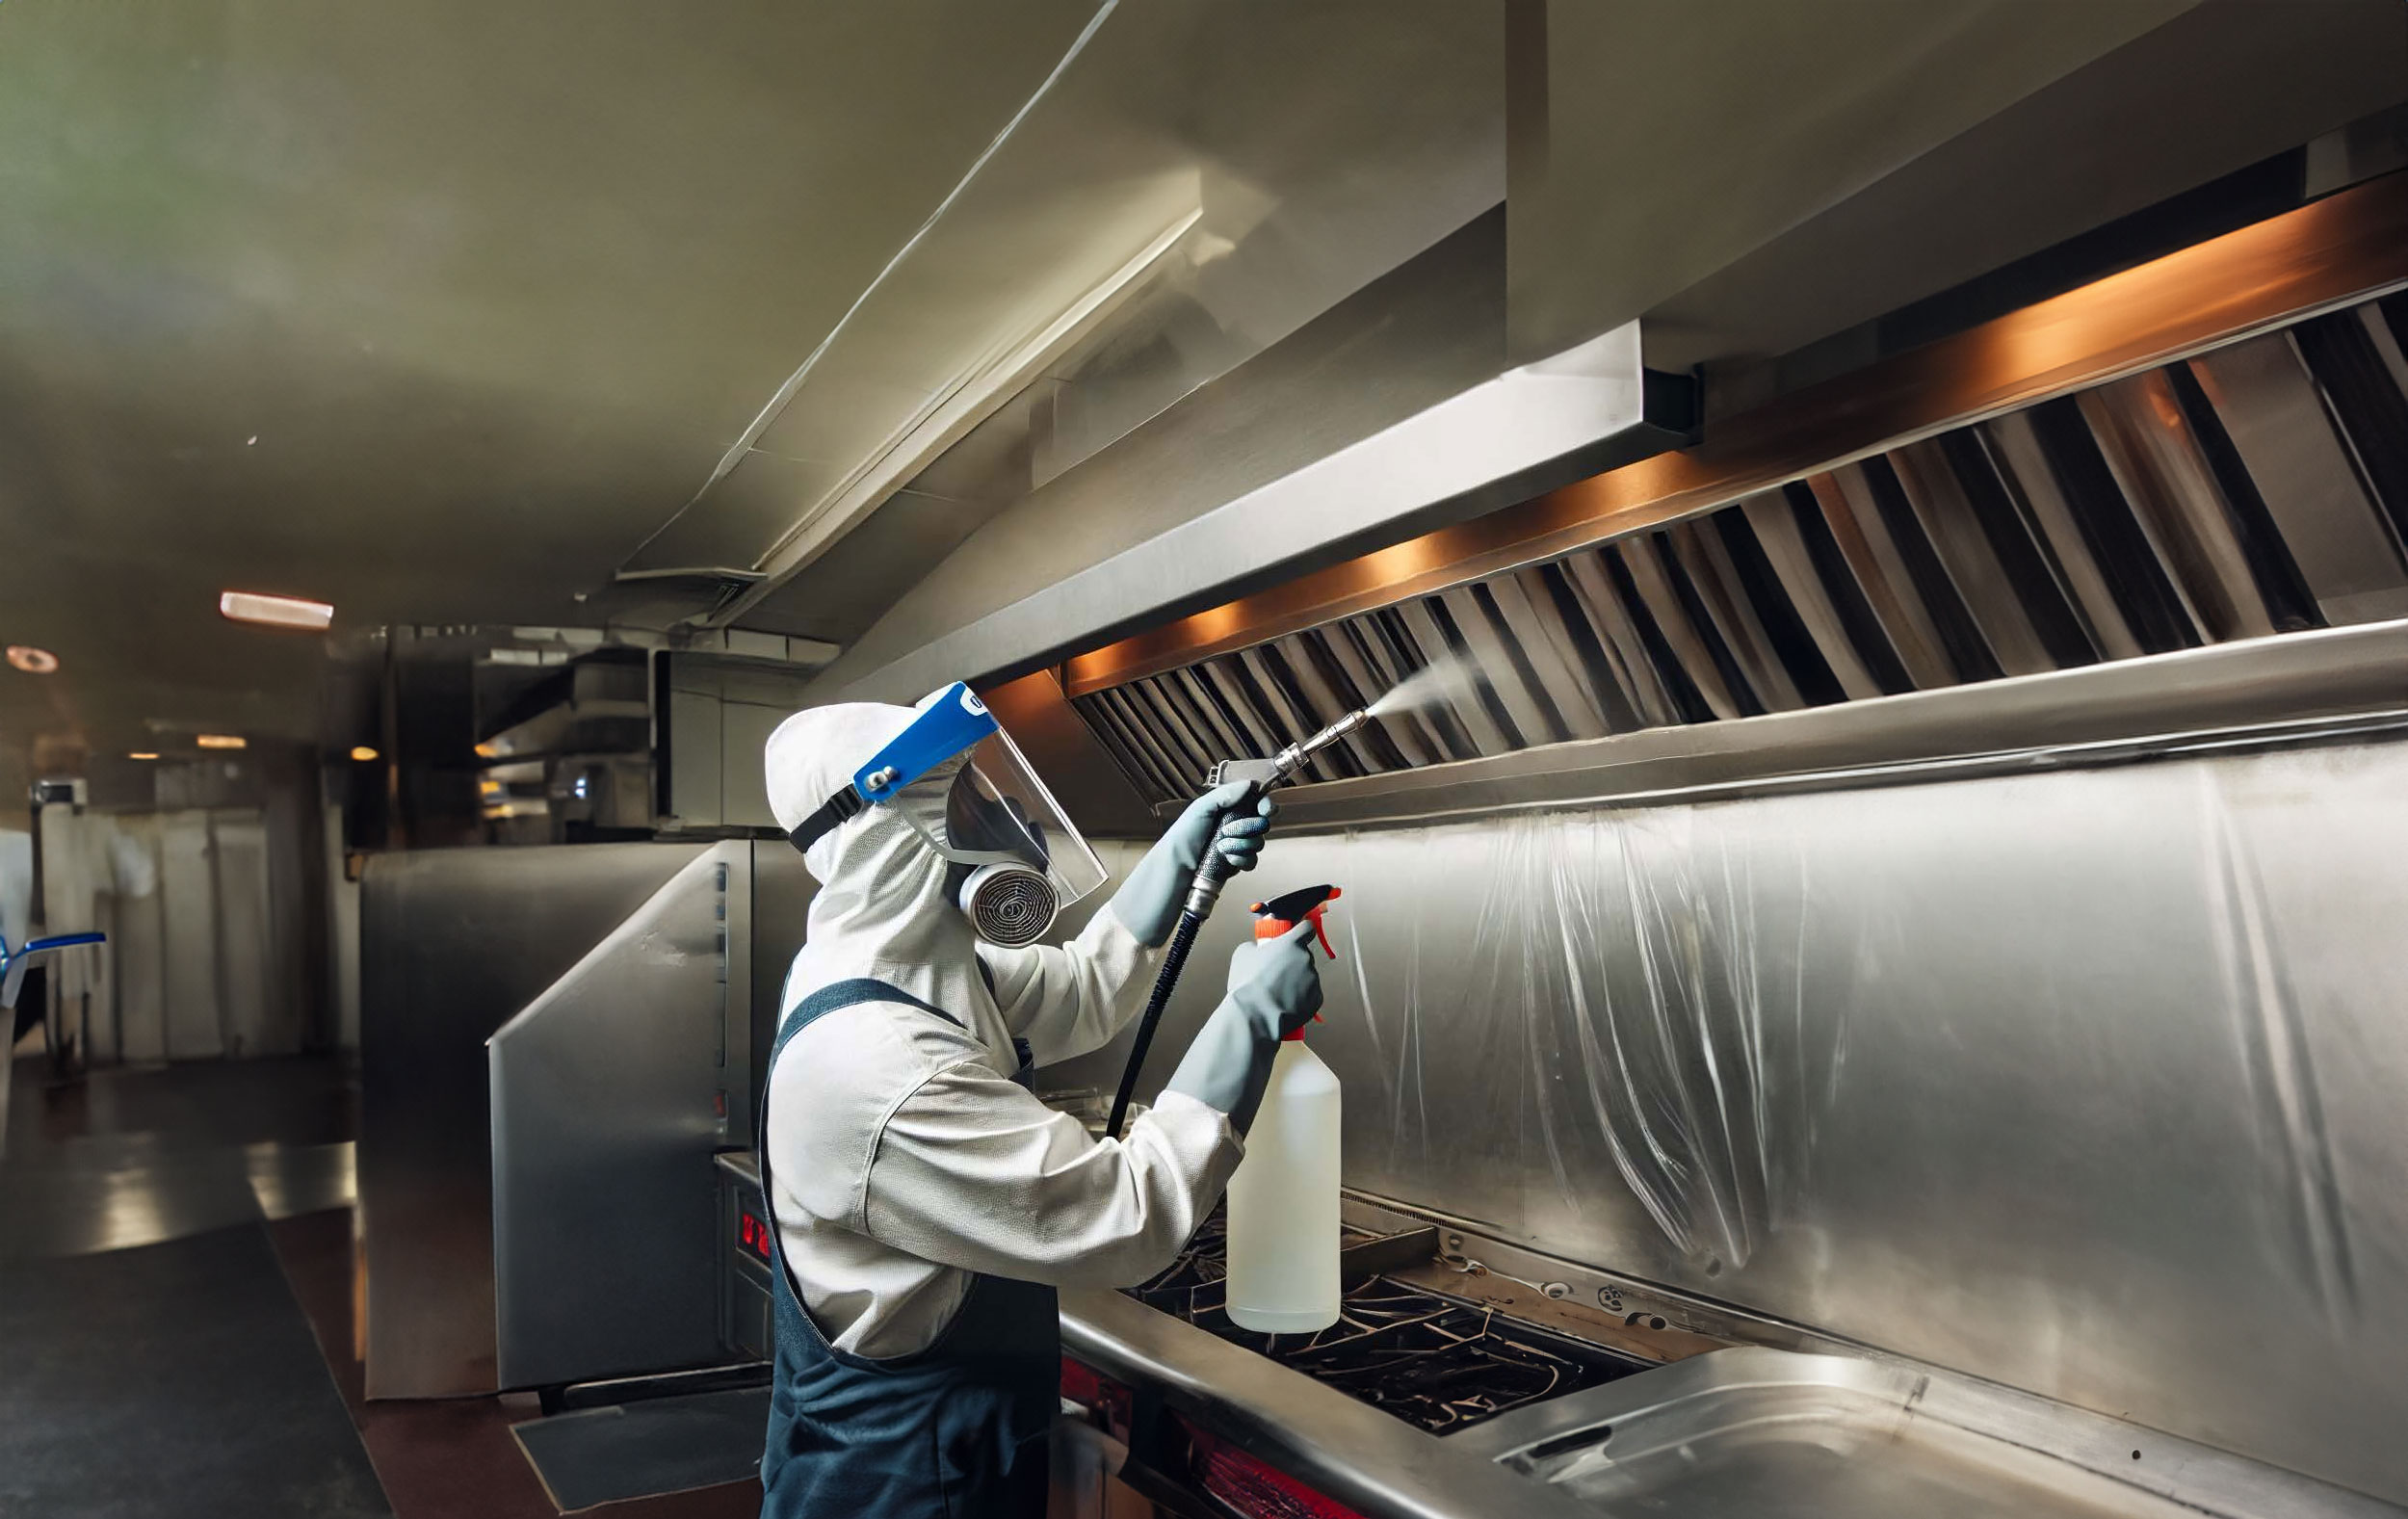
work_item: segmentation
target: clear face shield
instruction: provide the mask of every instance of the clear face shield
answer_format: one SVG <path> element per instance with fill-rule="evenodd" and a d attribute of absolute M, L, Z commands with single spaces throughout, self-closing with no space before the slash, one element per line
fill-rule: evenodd
<path fill-rule="evenodd" d="M 982 940 L 1006 948 L 1036 942 L 1061 908 L 1102 885 L 1107 876 L 1104 866 L 1007 734 L 998 730 L 977 744 L 947 790 L 942 839 L 933 836 L 907 809 L 901 809 L 904 822 L 955 869 L 948 884 Z"/>
<path fill-rule="evenodd" d="M 914 722 L 856 773 L 853 783 L 791 834 L 799 848 L 868 806 L 892 803 L 902 789 L 965 755 L 947 787 L 940 838 L 908 805 L 895 805 L 894 812 L 950 866 L 947 887 L 982 940 L 1006 949 L 1026 946 L 1041 937 L 1060 909 L 1102 885 L 1109 873 L 1019 750 L 967 686 L 955 684 L 923 700 Z"/>

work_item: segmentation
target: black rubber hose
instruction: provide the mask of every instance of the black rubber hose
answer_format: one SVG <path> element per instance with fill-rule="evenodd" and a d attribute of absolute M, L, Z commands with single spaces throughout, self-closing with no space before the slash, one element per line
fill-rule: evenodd
<path fill-rule="evenodd" d="M 1163 1014 L 1205 919 L 1197 912 L 1183 912 L 1168 943 L 1164 963 L 1138 1026 L 1135 1042 L 1117 1088 L 1106 1129 L 1106 1137 L 1116 1139 L 1121 1136 L 1134 1090 Z"/>

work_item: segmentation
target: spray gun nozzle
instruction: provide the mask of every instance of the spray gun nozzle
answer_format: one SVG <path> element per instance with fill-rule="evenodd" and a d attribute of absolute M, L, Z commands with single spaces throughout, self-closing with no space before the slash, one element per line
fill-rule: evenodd
<path fill-rule="evenodd" d="M 1305 739 L 1290 744 L 1270 759 L 1226 760 L 1216 765 L 1209 777 L 1209 783 L 1216 786 L 1233 781 L 1250 781 L 1264 791 L 1288 782 L 1316 753 L 1348 737 L 1370 721 L 1368 709 L 1356 709 Z"/>
<path fill-rule="evenodd" d="M 1283 751 L 1279 757 L 1288 772 L 1298 768 L 1316 752 L 1337 743 L 1361 727 L 1369 720 L 1368 709 L 1358 709 L 1348 714 L 1308 738 Z"/>

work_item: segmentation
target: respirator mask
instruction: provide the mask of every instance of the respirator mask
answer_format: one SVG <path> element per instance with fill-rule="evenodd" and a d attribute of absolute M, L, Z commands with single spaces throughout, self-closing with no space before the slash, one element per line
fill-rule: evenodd
<path fill-rule="evenodd" d="M 1063 907 L 1103 884 L 1108 873 L 977 694 L 957 682 L 920 701 L 911 723 L 857 772 L 852 780 L 788 834 L 805 851 L 818 838 L 873 806 L 886 806 L 947 863 L 946 888 L 982 941 L 1005 949 L 1036 943 Z M 915 814 L 916 803 L 898 800 L 903 789 L 956 762 L 947 786 L 942 822 L 934 831 Z"/>

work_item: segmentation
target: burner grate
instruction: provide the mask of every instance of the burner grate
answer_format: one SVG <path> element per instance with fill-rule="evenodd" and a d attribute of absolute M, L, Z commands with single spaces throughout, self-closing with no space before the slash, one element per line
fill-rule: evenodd
<path fill-rule="evenodd" d="M 1225 1236 L 1217 1213 L 1173 1266 L 1130 1292 L 1141 1300 L 1434 1433 L 1452 1433 L 1502 1412 L 1647 1369 L 1647 1363 L 1496 1315 L 1492 1312 L 1368 1272 L 1344 1282 L 1339 1323 L 1311 1335 L 1269 1336 L 1238 1327 L 1225 1313 Z"/>

